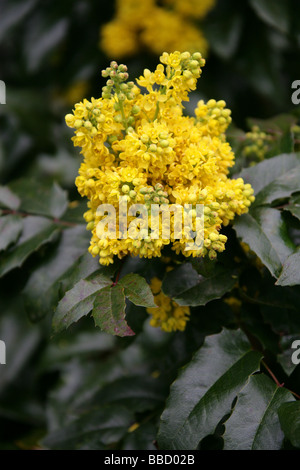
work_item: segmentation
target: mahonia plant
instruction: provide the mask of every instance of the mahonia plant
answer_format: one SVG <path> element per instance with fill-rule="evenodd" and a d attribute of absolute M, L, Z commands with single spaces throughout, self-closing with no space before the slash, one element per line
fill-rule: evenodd
<path fill-rule="evenodd" d="M 67 125 L 75 129 L 75 135 L 72 139 L 75 146 L 79 146 L 84 157 L 76 182 L 79 193 L 88 198 L 88 210 L 84 216 L 92 235 L 89 250 L 93 256 L 98 256 L 102 265 L 113 263 L 115 255 L 120 259 L 128 255 L 150 258 L 161 256 L 162 249 L 168 244 L 179 255 L 216 259 L 217 253 L 224 250 L 227 237 L 219 232 L 237 215 L 245 214 L 254 199 L 253 190 L 249 184 L 245 184 L 242 178 L 230 179 L 227 174 L 234 161 L 234 155 L 225 136 L 226 129 L 231 121 L 230 110 L 226 109 L 224 100 L 199 101 L 193 117 L 183 115 L 183 101 L 189 101 L 188 93 L 195 89 L 205 62 L 200 53 L 176 52 L 170 54 L 163 53 L 154 73 L 147 69 L 137 80 L 137 84 L 128 80 L 127 67 L 114 61 L 101 74 L 108 79 L 101 98 L 92 98 L 76 104 L 73 113 L 66 116 Z M 196 230 L 198 217 L 192 217 L 190 225 L 180 240 L 175 237 L 175 213 L 171 214 L 171 231 L 169 239 L 162 239 L 163 223 L 160 224 L 160 238 L 151 238 L 151 206 L 161 202 L 165 206 L 191 204 L 193 214 L 198 203 L 203 206 L 204 218 L 203 243 L 199 243 L 196 249 L 186 249 L 186 243 L 190 238 L 189 233 Z M 97 226 L 104 216 L 96 212 L 99 205 L 110 204 L 115 208 L 118 221 L 121 196 L 126 198 L 129 212 L 132 204 L 144 204 L 149 213 L 148 228 L 140 226 L 140 239 L 98 237 Z M 128 223 L 135 219 L 128 216 Z M 120 228 L 117 222 L 117 234 Z"/>
<path fill-rule="evenodd" d="M 116 0 L 116 13 L 114 19 L 101 28 L 100 47 L 109 57 L 120 58 L 132 56 L 145 49 L 157 55 L 165 51 L 171 52 L 175 50 L 188 50 L 192 52 L 199 51 L 206 56 L 208 48 L 208 43 L 195 21 L 203 19 L 215 4 L 215 0 L 163 0 L 159 6 L 155 0 Z"/>

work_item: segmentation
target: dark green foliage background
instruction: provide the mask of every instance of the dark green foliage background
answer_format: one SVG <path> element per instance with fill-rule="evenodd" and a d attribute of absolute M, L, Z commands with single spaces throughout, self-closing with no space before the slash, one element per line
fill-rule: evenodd
<path fill-rule="evenodd" d="M 110 288 L 120 264 L 104 269 L 87 252 L 89 237 L 82 218 L 86 202 L 79 199 L 74 182 L 80 162 L 79 150 L 73 148 L 63 116 L 73 108 L 65 98 L 73 84 L 83 81 L 87 84 L 86 97 L 98 97 L 104 84 L 100 71 L 111 61 L 98 47 L 100 26 L 113 17 L 114 3 L 106 0 L 2 0 L 0 19 L 0 77 L 7 85 L 7 105 L 0 105 L 0 337 L 7 344 L 7 365 L 0 365 L 0 449 L 209 449 L 300 449 L 300 367 L 292 364 L 292 342 L 300 337 L 300 259 L 298 250 L 300 237 L 300 167 L 299 142 L 291 127 L 298 122 L 300 108 L 291 103 L 291 83 L 299 78 L 300 6 L 298 0 L 220 0 L 202 25 L 210 44 L 210 53 L 197 89 L 186 108 L 190 114 L 199 99 L 225 99 L 235 121 L 227 133 L 237 154 L 233 175 L 238 173 L 255 188 L 256 201 L 249 212 L 223 231 L 228 237 L 227 250 L 214 262 L 195 259 L 185 261 L 172 255 L 174 271 L 166 272 L 166 265 L 160 260 L 127 259 L 122 266 L 120 281 Z M 185 331 L 168 334 L 150 327 L 145 307 L 152 305 L 153 299 L 146 284 L 154 275 L 163 279 L 163 291 L 182 305 L 191 305 L 191 319 Z M 276 140 L 264 161 L 253 167 L 242 151 L 246 131 L 253 124 L 275 132 Z M 132 79 L 157 64 L 158 58 L 145 51 L 141 56 L 126 60 Z M 114 336 L 100 330 L 115 332 L 112 320 L 124 322 L 119 332 L 129 337 Z M 225 301 L 233 297 L 239 301 L 239 308 Z M 252 251 L 245 253 L 239 241 L 246 242 Z"/>

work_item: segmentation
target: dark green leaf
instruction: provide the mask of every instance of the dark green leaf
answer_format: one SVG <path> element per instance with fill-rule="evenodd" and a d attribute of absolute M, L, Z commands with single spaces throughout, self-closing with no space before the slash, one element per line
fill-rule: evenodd
<path fill-rule="evenodd" d="M 130 302 L 128 302 L 126 306 L 126 318 L 127 322 L 130 327 L 136 334 L 140 333 L 143 329 L 145 321 L 149 318 L 149 315 L 144 307 L 138 306 Z"/>
<path fill-rule="evenodd" d="M 242 19 L 240 15 L 234 13 L 228 9 L 228 14 L 225 19 L 224 15 L 219 21 L 217 21 L 208 23 L 206 28 L 204 27 L 205 33 L 211 47 L 214 52 L 222 58 L 229 59 L 235 52 L 238 46 L 240 36 L 242 28 Z"/>
<path fill-rule="evenodd" d="M 83 217 L 84 211 L 85 213 L 87 209 L 87 205 L 85 200 L 80 200 L 82 201 L 75 201 L 75 205 L 74 203 L 70 203 L 64 215 L 64 221 L 66 221 L 72 223 L 83 224 L 85 225 L 86 223 Z"/>
<path fill-rule="evenodd" d="M 42 260 L 40 264 L 31 275 L 23 291 L 26 308 L 32 320 L 36 320 L 53 311 L 59 299 L 59 293 L 60 281 L 68 275 L 72 273 L 74 266 L 82 254 L 88 249 L 88 235 L 84 227 L 78 226 L 79 227 L 69 228 L 62 231 L 61 239 L 49 254 L 47 258 Z"/>
<path fill-rule="evenodd" d="M 26 364 L 30 364 L 30 360 L 33 354 L 37 351 L 40 341 L 40 335 L 38 330 L 35 325 L 30 324 L 27 319 L 23 309 L 22 300 L 20 296 L 15 296 L 15 298 L 10 298 L 6 301 L 3 294 L 1 292 L 1 311 L 6 314 L 0 316 L 0 336 L 1 340 L 5 341 L 6 349 L 6 366 L 1 365 L 0 395 L 10 385 L 18 383 L 18 377 L 23 375 L 26 368 Z M 16 401 L 14 400 L 13 404 L 14 412 L 18 414 Z M 22 385 L 23 398 L 24 398 L 25 386 Z M 3 400 L 0 407 L 5 407 Z"/>
<path fill-rule="evenodd" d="M 18 239 L 22 231 L 23 225 L 22 218 L 18 216 L 14 215 L 9 215 L 0 218 L 0 251 L 6 249 L 10 245 L 15 243 Z"/>
<path fill-rule="evenodd" d="M 102 274 L 106 277 L 112 278 L 119 265 L 118 259 L 111 265 L 107 266 L 103 266 L 99 264 L 99 258 L 91 256 L 91 255 L 88 251 L 81 256 L 80 256 L 72 268 L 72 271 L 68 272 L 67 276 L 61 280 L 62 291 L 65 292 L 68 290 L 72 289 L 75 284 L 93 274 Z"/>
<path fill-rule="evenodd" d="M 43 21 L 44 17 L 35 17 L 34 27 L 28 29 L 25 39 L 25 45 L 24 50 L 27 65 L 30 71 L 35 71 L 48 54 L 63 40 L 66 34 L 68 26 L 68 18 L 59 18 L 53 23 L 49 25 L 49 21 Z"/>
<path fill-rule="evenodd" d="M 172 385 L 166 407 L 162 415 L 158 439 L 159 447 L 163 449 L 196 449 L 200 441 L 206 436 L 213 433 L 218 423 L 230 410 L 233 399 L 241 389 L 251 374 L 258 370 L 261 357 L 260 353 L 252 351 L 247 339 L 241 331 L 233 331 L 225 330 L 220 334 L 206 338 L 204 344 L 189 363 L 181 370 L 178 377 Z"/>
<path fill-rule="evenodd" d="M 146 307 L 156 307 L 151 290 L 145 279 L 141 276 L 137 274 L 132 273 L 126 275 L 119 281 L 119 285 L 123 287 L 125 295 L 130 301 L 136 305 Z"/>
<path fill-rule="evenodd" d="M 282 269 L 283 264 L 287 258 L 293 251 L 295 247 L 291 241 L 288 234 L 286 225 L 279 211 L 275 209 L 264 207 L 259 207 L 252 210 L 251 213 L 245 214 L 235 220 L 234 225 L 237 235 L 243 242 L 247 243 L 252 251 L 258 256 L 274 277 L 278 278 Z"/>
<path fill-rule="evenodd" d="M 111 287 L 109 286 L 102 289 L 96 297 L 92 314 L 96 326 L 100 327 L 104 331 L 111 334 L 119 336 L 131 336 L 135 334 L 128 326 L 125 319 L 125 301 L 124 288 L 118 285 Z"/>
<path fill-rule="evenodd" d="M 139 449 L 151 451 L 157 451 L 157 448 L 154 446 L 157 429 L 156 421 L 155 423 L 153 419 L 149 422 L 149 421 L 144 422 L 138 426 L 135 430 L 129 431 L 125 437 L 122 444 L 122 449 L 126 451 Z"/>
<path fill-rule="evenodd" d="M 33 214 L 42 215 L 55 218 L 59 218 L 65 211 L 68 204 L 67 193 L 54 182 L 51 186 L 42 184 L 30 179 L 22 179 L 13 182 L 9 185 L 16 194 L 17 194 L 21 201 L 19 208 L 21 210 Z"/>
<path fill-rule="evenodd" d="M 284 208 L 284 210 L 286 210 L 292 213 L 293 215 L 294 216 L 300 220 L 300 196 L 298 195 L 294 195 L 296 196 L 292 196 L 289 201 L 289 205 Z"/>
<path fill-rule="evenodd" d="M 99 356 L 99 354 L 112 350 L 115 344 L 115 339 L 113 336 L 102 333 L 94 328 L 92 332 L 87 332 L 83 331 L 76 334 L 69 335 L 67 331 L 62 340 L 62 335 L 56 337 L 57 341 L 53 338 L 42 357 L 42 367 L 48 369 L 52 367 L 56 368 L 58 363 L 62 365 L 64 361 L 67 362 L 71 361 L 75 356 L 78 358 L 82 356 L 86 356 L 91 357 L 92 354 Z"/>
<path fill-rule="evenodd" d="M 268 204 L 279 199 L 287 198 L 294 192 L 300 191 L 300 166 L 293 168 L 282 175 L 263 188 L 256 196 L 255 202 L 252 207 L 254 207 L 265 204 Z"/>
<path fill-rule="evenodd" d="M 126 434 L 129 427 L 134 422 L 134 418 L 132 412 L 122 407 L 113 406 L 115 407 L 108 407 L 98 410 L 94 410 L 80 418 L 64 428 L 56 429 L 41 442 L 46 448 L 54 450 L 80 450 L 88 447 L 91 449 L 98 449 L 100 444 L 107 444 L 111 444 L 118 441 Z M 88 446 L 91 441 L 93 446 Z"/>
<path fill-rule="evenodd" d="M 68 291 L 60 301 L 56 309 L 53 319 L 53 330 L 57 333 L 64 329 L 69 327 L 72 323 L 76 322 L 81 318 L 89 313 L 92 309 L 96 295 L 102 288 L 111 284 L 111 280 L 107 277 L 101 274 L 97 274 L 89 277 L 89 278 L 80 280 L 72 289 Z"/>
<path fill-rule="evenodd" d="M 298 287 L 281 287 L 274 285 L 274 281 L 271 277 L 267 282 L 261 282 L 259 288 L 249 300 L 257 312 L 259 308 L 264 320 L 264 324 L 259 327 L 259 323 L 255 319 L 256 314 L 253 311 L 249 312 L 248 319 L 252 318 L 254 328 L 267 328 L 269 324 L 275 332 L 282 334 L 284 333 L 289 334 L 297 333 L 300 329 L 299 302 L 300 304 L 300 293 Z M 271 336 L 269 332 L 267 340 L 271 340 Z"/>
<path fill-rule="evenodd" d="M 279 418 L 281 427 L 284 433 L 286 438 L 291 442 L 293 446 L 300 448 L 300 400 L 292 403 L 286 403 L 282 404 L 278 411 Z"/>
<path fill-rule="evenodd" d="M 274 146 L 271 150 L 273 155 L 277 155 L 283 153 L 291 153 L 293 152 L 295 148 L 294 141 L 294 137 L 291 131 L 289 130 L 285 132 L 279 140 L 277 145 Z"/>
<path fill-rule="evenodd" d="M 116 406 L 122 405 L 131 410 L 140 413 L 148 410 L 152 410 L 163 405 L 167 394 L 167 390 L 164 381 L 147 376 L 132 376 L 122 377 L 104 386 L 100 392 L 95 395 L 92 402 L 95 404 L 99 403 L 103 404 L 118 405 Z"/>
<path fill-rule="evenodd" d="M 284 436 L 281 430 L 277 413 L 279 406 L 286 402 L 294 401 L 292 394 L 287 390 L 276 385 L 273 381 L 263 374 L 259 374 L 250 377 L 248 382 L 244 388 L 238 395 L 238 399 L 231 416 L 225 424 L 226 430 L 224 437 L 224 450 L 278 450 L 281 448 Z"/>
<path fill-rule="evenodd" d="M 163 289 L 165 294 L 171 297 L 180 305 L 196 306 L 205 305 L 210 301 L 216 299 L 221 298 L 224 294 L 232 289 L 237 279 L 226 269 L 218 265 L 216 265 L 214 270 L 209 277 L 204 277 L 200 275 L 189 265 L 185 267 L 183 265 L 177 270 L 172 271 L 166 274 L 163 285 Z M 184 272 L 186 276 L 181 275 Z"/>
<path fill-rule="evenodd" d="M 300 154 L 291 153 L 293 154 L 285 154 L 281 155 L 265 160 L 258 164 L 254 166 L 244 169 L 238 176 L 244 179 L 245 183 L 250 183 L 254 190 L 256 195 L 264 188 L 275 180 L 291 170 L 292 169 L 300 165 Z"/>
<path fill-rule="evenodd" d="M 256 12 L 259 17 L 268 24 L 284 33 L 288 33 L 289 29 L 290 21 L 290 13 L 289 9 L 290 3 L 285 0 L 276 0 L 275 2 L 272 0 L 250 0 L 250 3 Z"/>
<path fill-rule="evenodd" d="M 178 297 L 182 293 L 190 289 L 199 283 L 202 278 L 194 268 L 191 263 L 184 263 L 177 267 L 167 273 L 166 274 L 163 280 L 162 289 L 165 294 L 171 298 Z"/>
<path fill-rule="evenodd" d="M 18 208 L 20 204 L 20 200 L 17 195 L 12 192 L 8 187 L 4 186 L 0 186 L 0 207 L 3 208 L 7 208 L 13 210 L 19 209 Z"/>
<path fill-rule="evenodd" d="M 10 1 L 6 1 L 4 5 L 3 4 L 1 10 L 0 29 L 0 42 L 5 36 L 10 28 L 22 21 L 26 15 L 30 12 L 37 2 L 37 0 L 28 0 L 21 3 L 15 3 Z"/>
<path fill-rule="evenodd" d="M 244 303 L 241 308 L 241 310 L 239 313 L 239 320 L 244 327 L 246 331 L 259 341 L 264 351 L 266 350 L 271 352 L 276 355 L 280 352 L 280 348 L 278 342 L 278 336 L 273 330 L 269 322 L 265 322 L 261 312 L 257 305 Z M 255 303 L 256 301 L 256 297 L 253 301 Z"/>
<path fill-rule="evenodd" d="M 47 243 L 53 242 L 57 238 L 59 231 L 55 225 L 46 218 L 30 216 L 23 219 L 23 232 L 16 245 L 2 255 L 0 263 L 0 276 L 2 276 L 11 270 L 17 267 L 20 267 L 31 254 Z"/>
<path fill-rule="evenodd" d="M 289 256 L 285 262 L 281 273 L 275 285 L 284 286 L 289 286 L 300 285 L 300 250 Z"/>

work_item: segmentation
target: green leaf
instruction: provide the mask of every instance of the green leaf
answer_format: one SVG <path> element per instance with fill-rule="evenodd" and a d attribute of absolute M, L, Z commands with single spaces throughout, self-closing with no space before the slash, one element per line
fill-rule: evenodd
<path fill-rule="evenodd" d="M 117 260 L 112 264 L 108 266 L 103 266 L 99 264 L 99 259 L 93 256 L 87 251 L 81 256 L 80 256 L 72 268 L 72 271 L 68 272 L 66 277 L 63 278 L 60 283 L 61 285 L 61 290 L 64 292 L 73 288 L 80 280 L 85 279 L 93 274 L 102 274 L 108 278 L 112 278 L 119 266 L 119 260 Z"/>
<path fill-rule="evenodd" d="M 36 18 L 35 27 L 27 29 L 27 34 L 24 39 L 24 52 L 27 66 L 30 72 L 37 71 L 49 53 L 57 48 L 60 42 L 65 38 L 69 24 L 68 18 L 56 18 L 55 21 L 50 23 L 48 18 L 43 15 L 40 15 Z"/>
<path fill-rule="evenodd" d="M 184 263 L 179 266 L 168 272 L 164 277 L 162 285 L 162 289 L 165 294 L 166 295 L 171 298 L 178 297 L 179 295 L 197 285 L 202 278 L 194 268 L 191 263 Z"/>
<path fill-rule="evenodd" d="M 9 1 L 6 1 L 4 5 L 2 5 L 1 17 L 0 22 L 0 42 L 6 37 L 6 35 L 10 29 L 24 19 L 37 3 L 37 0 L 28 0 L 21 3 L 17 3 Z"/>
<path fill-rule="evenodd" d="M 141 424 L 133 431 L 127 434 L 122 442 L 122 450 L 128 451 L 133 450 L 139 449 L 151 451 L 158 451 L 154 444 L 157 430 L 156 422 L 152 419 L 153 420 L 145 421 Z"/>
<path fill-rule="evenodd" d="M 119 281 L 119 285 L 123 287 L 125 295 L 131 302 L 138 306 L 149 307 L 156 307 L 151 290 L 145 279 L 139 275 L 134 273 L 131 273 L 126 275 Z"/>
<path fill-rule="evenodd" d="M 227 10 L 227 15 L 225 19 L 224 15 L 217 21 L 210 21 L 204 29 L 205 33 L 210 45 L 211 49 L 218 55 L 223 59 L 227 59 L 231 58 L 237 49 L 242 29 L 242 17 L 238 14 L 234 14 L 231 10 Z"/>
<path fill-rule="evenodd" d="M 13 296 L 9 295 L 7 299 L 1 291 L 1 310 L 3 313 L 0 318 L 0 339 L 5 341 L 6 349 L 6 366 L 1 366 L 1 375 L 0 386 L 1 404 L 0 417 L 5 406 L 3 392 L 8 390 L 9 386 L 17 383 L 18 379 L 26 371 L 26 367 L 30 364 L 33 355 L 37 353 L 41 339 L 40 333 L 36 326 L 29 323 L 24 312 L 21 297 L 17 295 Z M 16 397 L 14 397 L 12 406 L 14 413 L 18 414 L 17 407 Z M 23 404 L 26 384 L 22 384 L 21 391 L 23 399 L 19 399 Z"/>
<path fill-rule="evenodd" d="M 56 183 L 52 183 L 52 185 L 46 185 L 30 179 L 21 179 L 11 183 L 10 187 L 16 195 L 17 194 L 21 201 L 20 203 L 19 210 L 33 214 L 42 215 L 55 218 L 59 218 L 66 211 L 68 203 L 67 192 L 60 188 Z"/>
<path fill-rule="evenodd" d="M 64 221 L 71 222 L 69 223 L 81 224 L 86 225 L 86 223 L 83 216 L 84 212 L 86 212 L 87 208 L 86 200 L 82 200 L 78 201 L 73 201 L 76 203 L 71 203 L 64 214 Z"/>
<path fill-rule="evenodd" d="M 140 413 L 163 406 L 167 393 L 167 388 L 165 382 L 148 376 L 132 375 L 125 377 L 121 377 L 104 386 L 101 391 L 94 396 L 92 402 L 94 404 L 100 403 L 106 405 L 108 404 L 116 406 L 122 405 L 131 410 L 132 411 Z"/>
<path fill-rule="evenodd" d="M 41 217 L 30 216 L 23 219 L 23 232 L 16 245 L 2 255 L 0 263 L 0 276 L 2 276 L 11 270 L 17 267 L 21 267 L 22 265 L 31 254 L 47 243 L 53 242 L 57 237 L 60 231 L 57 228 L 51 221 Z"/>
<path fill-rule="evenodd" d="M 285 262 L 281 273 L 275 285 L 284 286 L 289 286 L 300 285 L 300 250 L 289 256 Z"/>
<path fill-rule="evenodd" d="M 120 406 L 108 407 L 91 411 L 67 426 L 55 430 L 43 439 L 42 445 L 49 449 L 56 450 L 78 450 L 86 448 L 93 449 L 97 449 L 100 444 L 104 444 L 108 445 L 117 442 L 126 434 L 129 427 L 134 422 L 134 418 L 132 412 Z"/>
<path fill-rule="evenodd" d="M 126 306 L 126 319 L 128 324 L 133 331 L 137 334 L 143 331 L 145 321 L 149 318 L 149 316 L 145 308 L 141 306 L 138 306 L 132 303 L 133 302 L 128 302 Z"/>
<path fill-rule="evenodd" d="M 175 300 L 179 305 L 196 306 L 206 305 L 209 301 L 220 298 L 227 292 L 231 290 L 236 282 L 236 278 L 226 269 L 217 264 L 214 270 L 209 277 L 200 276 L 189 263 L 186 267 L 184 264 L 178 268 L 166 274 L 162 287 L 165 294 Z"/>
<path fill-rule="evenodd" d="M 0 186 L 0 207 L 8 208 L 9 209 L 14 210 L 18 209 L 18 208 L 20 204 L 20 200 L 17 195 L 12 192 L 8 187 L 4 186 Z"/>
<path fill-rule="evenodd" d="M 109 286 L 102 289 L 96 297 L 92 314 L 96 326 L 100 327 L 104 331 L 111 334 L 119 336 L 132 336 L 134 333 L 127 324 L 125 318 L 125 308 L 126 306 L 125 301 L 124 288 L 118 284 L 112 287 Z"/>
<path fill-rule="evenodd" d="M 274 285 L 274 279 L 266 273 L 264 273 L 264 278 L 260 279 L 255 290 L 253 290 L 252 295 L 249 291 L 243 293 L 243 296 L 248 303 L 243 305 L 240 319 L 250 333 L 255 333 L 253 329 L 262 331 L 262 328 L 266 330 L 270 325 L 277 334 L 297 334 L 300 330 L 300 318 L 299 314 L 300 292 L 297 287 L 281 287 Z M 270 331 L 263 339 L 259 338 L 267 349 L 272 350 L 270 342 L 273 336 Z M 276 349 L 278 352 L 278 336 L 276 342 Z M 261 314 L 264 320 L 261 324 Z"/>
<path fill-rule="evenodd" d="M 254 9 L 259 17 L 261 19 L 268 24 L 273 27 L 284 33 L 288 33 L 290 24 L 290 9 L 289 11 L 290 3 L 285 0 L 250 0 L 250 4 Z"/>
<path fill-rule="evenodd" d="M 102 288 L 111 284 L 111 280 L 107 277 L 101 274 L 97 274 L 89 277 L 89 278 L 80 280 L 72 289 L 68 291 L 60 301 L 56 309 L 53 319 L 53 329 L 55 333 L 57 333 L 64 329 L 69 327 L 72 323 L 76 322 L 81 318 L 89 313 L 92 309 L 96 295 Z"/>
<path fill-rule="evenodd" d="M 34 321 L 53 311 L 59 299 L 59 295 L 60 281 L 73 272 L 73 268 L 82 254 L 88 249 L 88 234 L 84 227 L 78 226 L 79 227 L 70 228 L 63 230 L 61 238 L 50 253 L 41 262 L 31 275 L 23 291 L 26 308 L 31 319 Z"/>
<path fill-rule="evenodd" d="M 268 204 L 279 199 L 286 198 L 288 197 L 294 192 L 300 191 L 300 166 L 293 168 L 282 175 L 263 188 L 256 196 L 256 198 L 252 207 L 256 207 L 260 205 Z"/>
<path fill-rule="evenodd" d="M 286 132 L 284 132 L 280 139 L 275 144 L 271 149 L 272 155 L 277 155 L 283 153 L 291 153 L 293 152 L 295 148 L 294 139 L 293 133 L 289 130 Z"/>
<path fill-rule="evenodd" d="M 268 322 L 264 322 L 261 312 L 257 305 L 252 304 L 243 304 L 241 310 L 239 314 L 239 321 L 244 327 L 248 334 L 252 335 L 252 337 L 257 339 L 261 345 L 263 351 L 267 350 L 271 352 L 275 355 L 279 353 L 280 349 L 278 343 L 278 335 L 272 330 L 271 326 Z M 253 301 L 254 304 L 256 301 L 256 297 Z"/>
<path fill-rule="evenodd" d="M 299 195 L 295 195 L 291 197 L 289 201 L 289 205 L 284 208 L 284 210 L 291 212 L 293 216 L 299 219 L 300 221 L 300 197 Z"/>
<path fill-rule="evenodd" d="M 115 343 L 115 339 L 113 336 L 102 333 L 94 327 L 90 332 L 82 331 L 71 335 L 66 332 L 65 335 L 59 335 L 59 337 L 53 338 L 47 347 L 42 357 L 40 362 L 43 369 L 56 368 L 59 363 L 63 367 L 63 363 L 70 363 L 75 356 L 79 359 L 82 357 L 98 356 L 102 353 L 106 353 L 113 350 Z"/>
<path fill-rule="evenodd" d="M 293 252 L 295 248 L 288 235 L 286 224 L 282 218 L 281 214 L 278 210 L 266 207 L 258 207 L 249 213 L 235 219 L 234 225 L 237 235 L 243 242 L 247 243 L 252 251 L 258 256 L 274 277 L 278 278 L 282 269 L 283 264 L 289 255 Z"/>
<path fill-rule="evenodd" d="M 263 161 L 252 167 L 247 168 L 242 171 L 238 176 L 244 179 L 245 182 L 250 184 L 253 188 L 256 195 L 263 189 L 272 182 L 286 173 L 290 170 L 300 165 L 300 154 L 292 153 L 290 154 L 285 154 L 274 157 Z"/>
<path fill-rule="evenodd" d="M 263 374 L 259 374 L 250 377 L 248 382 L 244 388 L 238 395 L 238 399 L 231 416 L 225 424 L 226 428 L 224 436 L 224 450 L 278 450 L 281 448 L 284 436 L 281 430 L 277 412 L 279 407 L 284 403 L 295 400 L 292 395 L 288 390 L 276 385 L 273 381 Z"/>
<path fill-rule="evenodd" d="M 161 417 L 161 423 L 158 438 L 158 444 L 161 449 L 172 449 L 189 450 L 196 449 L 200 441 L 206 436 L 213 433 L 218 423 L 226 414 L 230 412 L 232 401 L 244 385 L 250 375 L 258 370 L 262 355 L 256 351 L 252 351 L 247 339 L 241 331 L 224 330 L 221 334 L 211 336 L 206 338 L 204 344 L 189 363 L 181 370 L 178 377 L 172 385 L 166 407 Z"/>
<path fill-rule="evenodd" d="M 286 438 L 290 441 L 293 446 L 300 448 L 300 401 L 296 401 L 292 403 L 285 403 L 281 405 L 278 411 L 279 418 L 281 427 L 284 433 Z"/>
<path fill-rule="evenodd" d="M 275 52 L 274 43 L 269 30 L 265 25 L 257 21 L 252 24 L 251 12 L 248 19 L 248 14 L 246 13 L 247 17 L 242 45 L 243 53 L 239 53 L 237 59 L 239 63 L 238 67 L 242 72 L 245 78 L 247 73 L 247 83 L 255 90 L 256 94 L 268 100 L 273 100 L 275 95 L 278 105 L 285 102 L 286 91 L 281 85 L 281 76 L 276 53 Z M 251 41 L 247 40 L 248 30 L 251 37 Z M 245 2 L 242 6 L 246 7 Z M 255 34 L 252 33 L 255 28 Z"/>
<path fill-rule="evenodd" d="M 14 215 L 9 215 L 0 218 L 0 251 L 6 249 L 10 245 L 15 243 L 18 239 L 23 229 L 23 225 L 22 218 L 18 216 Z"/>

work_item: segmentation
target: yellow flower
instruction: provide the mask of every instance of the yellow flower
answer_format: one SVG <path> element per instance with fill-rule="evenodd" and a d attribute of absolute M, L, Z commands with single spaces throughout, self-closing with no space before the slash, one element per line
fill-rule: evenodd
<path fill-rule="evenodd" d="M 164 0 L 159 7 L 157 0 L 116 0 L 116 12 L 114 18 L 102 27 L 100 34 L 100 47 L 110 57 L 120 58 L 134 55 L 144 49 L 158 55 L 165 51 L 171 52 L 175 50 L 201 51 L 206 56 L 208 46 L 207 42 L 199 26 L 195 23 L 195 19 L 203 19 L 214 4 L 216 0 Z"/>
<path fill-rule="evenodd" d="M 175 302 L 171 299 L 162 293 L 161 288 L 162 282 L 157 278 L 152 278 L 150 286 L 154 296 L 155 303 L 157 304 L 158 308 L 147 308 L 147 311 L 152 317 L 150 321 L 150 325 L 154 327 L 159 327 L 163 330 L 167 332 L 178 331 L 184 331 L 186 324 L 189 319 L 190 313 L 189 307 L 185 306 L 180 306 Z"/>
<path fill-rule="evenodd" d="M 178 12 L 184 16 L 196 18 L 202 18 L 207 15 L 208 12 L 212 9 L 215 4 L 215 0 L 164 0 L 165 4 L 173 6 Z"/>
<path fill-rule="evenodd" d="M 180 52 L 176 51 L 171 53 L 164 52 L 154 73 L 147 69 L 137 81 L 138 86 L 128 80 L 127 66 L 113 62 L 102 74 L 108 79 L 101 98 L 85 99 L 75 105 L 72 113 L 66 115 L 67 126 L 74 128 L 73 144 L 82 148 L 83 160 L 75 183 L 81 195 L 88 198 L 88 210 L 85 215 L 88 229 L 91 233 L 90 253 L 94 256 L 99 256 L 100 263 L 106 265 L 113 263 L 115 257 L 122 258 L 127 255 L 151 258 L 160 256 L 164 247 L 168 244 L 178 255 L 215 258 L 219 252 L 224 251 L 227 238 L 220 233 L 223 226 L 228 225 L 236 216 L 247 212 L 254 199 L 253 189 L 240 178 L 231 180 L 228 176 L 229 169 L 234 163 L 234 155 L 224 133 L 231 120 L 230 111 L 223 100 L 198 101 L 194 117 L 183 115 L 183 101 L 188 99 L 188 93 L 195 88 L 205 62 L 200 53 Z M 159 204 L 172 209 L 172 204 L 192 204 L 191 214 L 195 214 L 196 204 L 204 205 L 203 245 L 197 240 L 193 249 L 186 249 L 187 243 L 191 241 L 191 232 L 196 230 L 199 217 L 193 216 L 183 231 L 178 233 L 178 218 L 170 211 L 170 237 L 163 236 L 168 222 L 160 211 L 158 226 L 153 227 L 150 215 L 153 204 Z M 134 215 L 127 218 L 130 234 L 138 232 L 138 237 L 120 235 L 122 231 L 119 225 L 121 197 L 126 199 L 129 211 L 132 204 L 143 204 L 148 215 L 148 226 L 136 223 Z M 99 236 L 97 228 L 105 216 L 96 212 L 100 204 L 111 204 L 116 211 L 116 236 L 112 238 Z M 178 312 L 173 304 L 163 299 L 173 313 L 167 327 L 172 329 Z M 175 325 L 183 324 L 182 317 Z M 151 237 L 151 229 L 158 237 Z"/>

